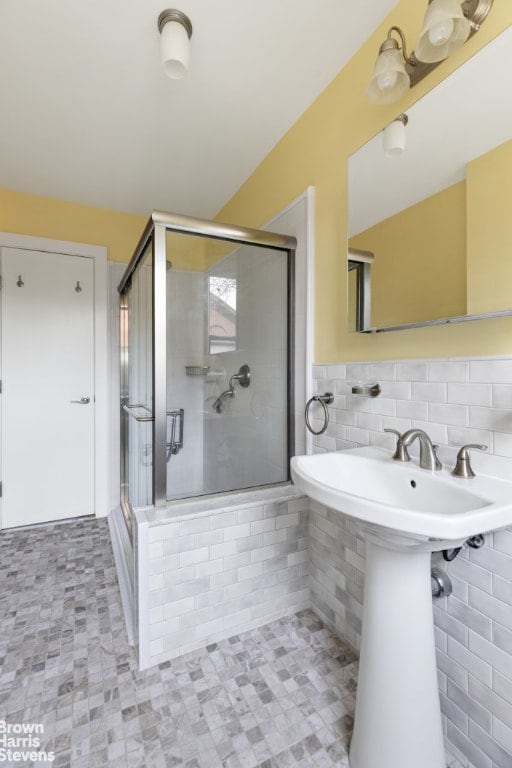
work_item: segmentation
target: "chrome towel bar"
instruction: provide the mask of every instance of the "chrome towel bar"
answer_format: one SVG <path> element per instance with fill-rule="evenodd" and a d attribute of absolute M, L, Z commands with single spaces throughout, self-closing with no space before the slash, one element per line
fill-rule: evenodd
<path fill-rule="evenodd" d="M 123 405 L 123 409 L 127 414 L 133 418 L 138 422 L 154 422 L 154 416 L 152 415 L 145 416 L 137 415 L 131 411 L 132 409 L 141 408 L 151 413 L 147 407 L 142 404 L 130 404 L 126 405 Z"/>

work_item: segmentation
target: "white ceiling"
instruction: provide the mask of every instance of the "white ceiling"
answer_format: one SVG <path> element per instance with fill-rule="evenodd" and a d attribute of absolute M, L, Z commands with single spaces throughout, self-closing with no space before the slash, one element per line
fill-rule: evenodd
<path fill-rule="evenodd" d="M 158 209 L 208 217 L 214 216 L 286 131 L 332 79 L 394 6 L 397 0 L 242 0 L 179 0 L 177 7 L 191 18 L 193 30 L 190 71 L 182 82 L 166 78 L 159 63 L 158 13 L 167 7 L 162 0 L 90 0 L 80 3 L 68 0 L 2 0 L 0 7 L 0 187 L 142 214 Z"/>

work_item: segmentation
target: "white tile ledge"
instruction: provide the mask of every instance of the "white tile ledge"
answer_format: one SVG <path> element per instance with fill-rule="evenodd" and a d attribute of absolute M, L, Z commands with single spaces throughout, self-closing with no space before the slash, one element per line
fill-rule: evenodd
<path fill-rule="evenodd" d="M 222 494 L 214 494 L 197 498 L 184 499 L 169 502 L 166 507 L 156 510 L 152 507 L 141 510 L 150 527 L 165 524 L 178 522 L 195 517 L 202 517 L 214 514 L 220 514 L 231 510 L 244 508 L 262 504 L 281 503 L 300 498 L 304 496 L 291 482 L 270 487 L 254 489 L 246 491 L 235 491 Z"/>
<path fill-rule="evenodd" d="M 469 355 L 463 356 L 441 357 L 433 357 L 419 358 L 415 357 L 405 358 L 392 358 L 365 360 L 347 360 L 335 362 L 336 361 L 319 361 L 312 364 L 315 366 L 329 367 L 345 365 L 374 365 L 412 363 L 442 363 L 461 362 L 484 361 L 512 361 L 512 355 L 508 354 L 498 355 L 500 354 L 476 356 Z"/>

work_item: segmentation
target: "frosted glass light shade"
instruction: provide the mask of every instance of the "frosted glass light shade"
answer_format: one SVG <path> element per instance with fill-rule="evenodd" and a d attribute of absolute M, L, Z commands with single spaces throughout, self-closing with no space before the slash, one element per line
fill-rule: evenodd
<path fill-rule="evenodd" d="M 405 69 L 405 63 L 401 51 L 397 48 L 382 51 L 378 56 L 375 64 L 372 76 L 366 90 L 366 94 L 370 102 L 377 104 L 383 104 L 392 103 L 396 101 L 406 92 L 410 85 L 410 78 Z"/>
<path fill-rule="evenodd" d="M 415 49 L 416 58 L 421 62 L 432 63 L 442 61 L 465 43 L 469 36 L 471 29 L 471 23 L 464 15 L 459 0 L 432 0 L 426 11 L 420 36 Z"/>
<path fill-rule="evenodd" d="M 164 70 L 167 76 L 173 79 L 179 79 L 183 78 L 187 71 L 189 63 L 190 53 L 190 43 L 188 33 L 184 26 L 179 22 L 170 20 L 166 22 L 161 31 L 161 37 L 160 41 L 161 49 L 161 59 Z"/>
<path fill-rule="evenodd" d="M 383 147 L 385 156 L 390 157 L 397 157 L 404 153 L 406 142 L 406 130 L 404 122 L 400 119 L 396 119 L 383 129 Z"/>

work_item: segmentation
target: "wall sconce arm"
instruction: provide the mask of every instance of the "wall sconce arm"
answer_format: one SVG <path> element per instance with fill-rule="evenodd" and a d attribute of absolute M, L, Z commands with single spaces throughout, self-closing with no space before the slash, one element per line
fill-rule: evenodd
<path fill-rule="evenodd" d="M 392 46 L 386 45 L 387 41 L 393 40 L 392 36 L 392 32 L 396 32 L 400 38 L 401 44 L 402 54 L 405 61 L 408 64 L 412 67 L 415 66 L 415 59 L 407 55 L 406 41 L 404 33 L 402 29 L 398 26 L 392 26 L 388 31 L 386 41 L 382 45 L 380 51 L 384 50 Z"/>

